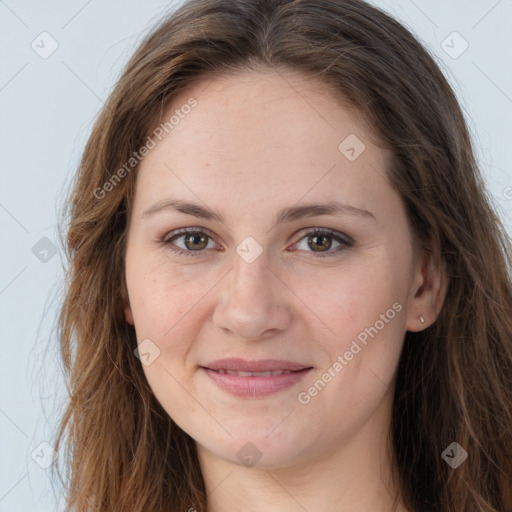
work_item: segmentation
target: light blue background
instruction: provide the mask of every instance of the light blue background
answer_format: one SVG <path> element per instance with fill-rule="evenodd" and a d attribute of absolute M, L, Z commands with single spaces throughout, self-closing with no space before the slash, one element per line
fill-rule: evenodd
<path fill-rule="evenodd" d="M 32 451 L 47 439 L 52 439 L 60 405 L 66 394 L 57 357 L 56 340 L 51 337 L 65 260 L 60 252 L 43 263 L 31 250 L 45 236 L 58 246 L 56 223 L 64 195 L 78 162 L 93 121 L 112 87 L 122 66 L 140 39 L 140 35 L 176 3 L 157 1 L 111 1 L 85 0 L 32 2 L 21 0 L 0 1 L 1 66 L 0 81 L 1 130 L 0 134 L 2 182 L 0 193 L 1 254 L 0 279 L 1 343 L 0 374 L 0 512 L 53 511 L 63 508 L 48 479 L 50 470 L 41 468 L 31 457 Z M 490 194 L 508 231 L 512 235 L 512 133 L 512 58 L 512 0 L 444 1 L 373 1 L 405 23 L 434 54 L 454 87 L 465 112 Z M 58 42 L 58 48 L 48 59 L 42 59 L 31 47 L 31 43 L 44 30 Z M 458 59 L 451 58 L 442 47 L 442 42 L 455 30 L 470 44 Z M 455 38 L 455 50 L 461 47 Z"/>

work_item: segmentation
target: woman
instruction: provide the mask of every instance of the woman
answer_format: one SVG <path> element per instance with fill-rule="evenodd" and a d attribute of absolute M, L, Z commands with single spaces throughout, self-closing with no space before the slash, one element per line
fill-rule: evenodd
<path fill-rule="evenodd" d="M 510 241 L 486 197 L 462 112 L 449 85 L 430 56 L 402 25 L 363 1 L 190 0 L 154 29 L 133 55 L 99 117 L 88 141 L 69 202 L 69 272 L 67 293 L 60 318 L 62 351 L 69 377 L 71 399 L 57 437 L 57 447 L 66 440 L 69 468 L 68 510 L 135 511 L 313 510 L 495 512 L 512 510 L 512 301 Z"/>

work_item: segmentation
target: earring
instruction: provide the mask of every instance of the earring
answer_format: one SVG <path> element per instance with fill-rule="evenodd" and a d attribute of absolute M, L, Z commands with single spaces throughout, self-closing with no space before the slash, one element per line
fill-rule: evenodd
<path fill-rule="evenodd" d="M 423 323 L 425 323 L 425 320 L 423 316 L 421 314 L 420 317 L 420 321 Z"/>

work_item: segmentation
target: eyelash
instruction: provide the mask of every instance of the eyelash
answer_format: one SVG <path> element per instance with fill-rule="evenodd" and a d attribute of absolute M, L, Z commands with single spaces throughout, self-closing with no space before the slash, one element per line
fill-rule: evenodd
<path fill-rule="evenodd" d="M 305 251 L 312 253 L 314 258 L 319 257 L 329 257 L 337 255 L 345 249 L 353 246 L 354 242 L 349 238 L 333 230 L 324 228 L 320 229 L 312 229 L 304 233 L 294 245 L 298 243 L 303 239 L 313 235 L 325 235 L 342 244 L 333 250 L 316 252 L 312 251 Z M 206 250 L 204 249 L 195 251 L 182 249 L 175 246 L 172 242 L 184 235 L 189 234 L 203 234 L 207 235 L 208 239 L 213 240 L 213 238 L 208 230 L 195 228 L 185 228 L 173 232 L 171 237 L 167 236 L 161 242 L 168 247 L 168 249 L 175 253 L 189 257 L 198 257 Z"/>

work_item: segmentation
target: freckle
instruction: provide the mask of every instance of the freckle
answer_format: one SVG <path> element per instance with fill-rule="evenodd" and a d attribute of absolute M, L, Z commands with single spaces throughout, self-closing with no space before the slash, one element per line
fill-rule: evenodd
<path fill-rule="evenodd" d="M 211 164 L 208 162 L 206 162 L 206 166 L 209 167 Z"/>

